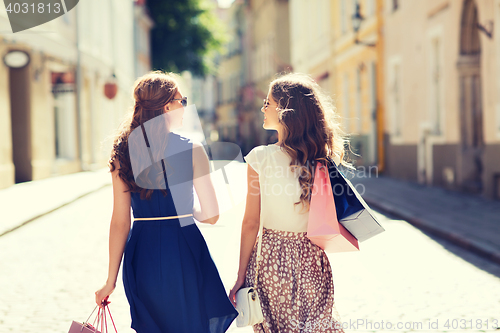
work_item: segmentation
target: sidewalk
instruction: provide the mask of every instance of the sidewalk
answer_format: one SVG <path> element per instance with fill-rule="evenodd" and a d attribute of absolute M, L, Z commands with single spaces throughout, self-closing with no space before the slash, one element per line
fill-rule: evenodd
<path fill-rule="evenodd" d="M 2 217 L 0 221 L 0 236 L 16 229 L 34 220 L 39 217 L 51 212 L 103 187 L 111 185 L 111 176 L 107 167 L 94 171 L 89 171 L 54 177 L 33 181 L 16 184 L 4 189 L 0 190 L 0 201 L 2 204 Z"/>
<path fill-rule="evenodd" d="M 500 264 L 500 202 L 435 187 L 430 187 L 410 182 L 380 176 L 368 178 L 352 178 L 351 180 L 370 207 L 396 216 L 423 230 L 441 237 L 472 252 L 480 255 Z"/>

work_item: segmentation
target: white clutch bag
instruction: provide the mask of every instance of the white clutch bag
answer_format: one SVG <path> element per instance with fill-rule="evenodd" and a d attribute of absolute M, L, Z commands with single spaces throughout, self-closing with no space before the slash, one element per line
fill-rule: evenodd
<path fill-rule="evenodd" d="M 239 314 L 236 320 L 237 327 L 251 326 L 262 322 L 264 319 L 261 307 L 260 300 L 257 293 L 256 288 L 252 287 L 243 288 L 238 290 L 235 296 L 237 305 L 236 308 Z"/>
<path fill-rule="evenodd" d="M 239 314 L 236 320 L 237 327 L 251 326 L 263 322 L 264 318 L 259 297 L 257 291 L 257 277 L 259 266 L 259 262 L 261 251 L 261 241 L 263 229 L 263 224 L 261 220 L 259 231 L 260 232 L 257 249 L 257 255 L 256 260 L 257 264 L 255 276 L 255 282 L 254 287 L 248 287 L 239 289 L 235 294 L 236 304 L 236 309 Z"/>

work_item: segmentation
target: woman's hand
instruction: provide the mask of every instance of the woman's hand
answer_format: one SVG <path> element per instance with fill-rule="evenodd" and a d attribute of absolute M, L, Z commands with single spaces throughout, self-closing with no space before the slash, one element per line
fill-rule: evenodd
<path fill-rule="evenodd" d="M 97 304 L 100 308 L 104 308 L 103 302 L 106 300 L 108 305 L 111 302 L 107 301 L 107 300 L 109 296 L 114 290 L 116 285 L 106 283 L 101 289 L 95 292 L 96 297 L 95 299 Z"/>
<path fill-rule="evenodd" d="M 235 296 L 236 292 L 243 286 L 244 282 L 244 277 L 242 278 L 238 278 L 233 287 L 230 291 L 229 296 L 229 298 L 232 303 L 234 307 L 236 307 L 236 303 Z"/>

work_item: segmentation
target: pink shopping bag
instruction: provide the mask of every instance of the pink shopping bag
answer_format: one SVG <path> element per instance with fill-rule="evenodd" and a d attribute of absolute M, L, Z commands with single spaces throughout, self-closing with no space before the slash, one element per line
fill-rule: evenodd
<path fill-rule="evenodd" d="M 307 237 L 326 252 L 330 253 L 337 252 L 359 251 L 358 240 L 346 229 L 338 222 L 335 205 L 328 169 L 319 162 L 317 162 L 314 176 L 314 180 L 311 198 L 308 222 Z"/>
<path fill-rule="evenodd" d="M 82 323 L 74 321 L 73 321 L 69 331 L 69 333 L 101 333 L 100 331 L 95 328 L 91 325 L 87 323 Z"/>
<path fill-rule="evenodd" d="M 111 303 L 107 300 L 109 296 L 103 301 L 104 308 L 99 308 L 98 313 L 92 325 L 88 321 L 97 308 L 99 306 L 96 306 L 90 315 L 85 322 L 81 323 L 79 322 L 73 321 L 71 325 L 68 333 L 95 333 L 108 332 L 108 325 L 107 321 L 106 308 L 108 312 L 115 331 L 117 333 L 116 327 L 110 311 L 108 304 Z"/>

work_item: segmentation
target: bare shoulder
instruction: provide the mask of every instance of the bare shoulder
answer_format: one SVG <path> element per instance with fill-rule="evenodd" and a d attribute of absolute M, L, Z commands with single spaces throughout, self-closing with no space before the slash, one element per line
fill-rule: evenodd
<path fill-rule="evenodd" d="M 192 149 L 193 163 L 195 162 L 193 161 L 205 160 L 207 157 L 207 155 L 204 147 L 201 143 L 193 141 L 192 144 Z"/>
<path fill-rule="evenodd" d="M 192 164 L 194 173 L 194 177 L 196 178 L 207 173 L 208 172 L 209 164 L 208 156 L 203 145 L 201 143 L 193 141 L 192 152 Z"/>
<path fill-rule="evenodd" d="M 121 195 L 123 194 L 130 197 L 130 193 L 127 192 L 128 188 L 128 186 L 120 176 L 121 163 L 120 165 L 120 163 L 116 158 L 112 163 L 114 167 L 114 171 L 111 171 L 112 180 L 112 184 L 114 191 L 115 195 Z"/>

